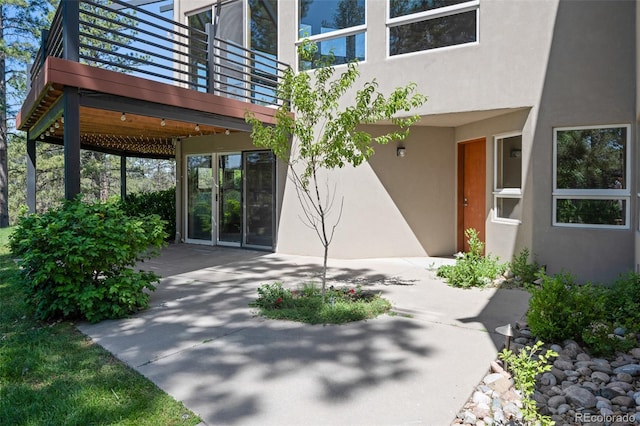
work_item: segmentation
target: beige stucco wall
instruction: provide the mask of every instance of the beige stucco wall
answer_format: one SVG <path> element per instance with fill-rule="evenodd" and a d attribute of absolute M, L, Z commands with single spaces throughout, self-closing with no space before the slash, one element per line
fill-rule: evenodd
<path fill-rule="evenodd" d="M 382 92 L 389 93 L 393 88 L 413 81 L 430 100 L 417 111 L 423 118 L 406 142 L 407 158 L 396 158 L 394 144 L 380 147 L 370 162 L 356 169 L 346 167 L 334 174 L 346 204 L 330 254 L 334 257 L 379 257 L 383 256 L 448 255 L 455 251 L 456 142 L 482 137 L 487 138 L 486 233 L 487 250 L 506 260 L 526 246 L 552 273 L 568 269 L 580 279 L 607 280 L 636 264 L 637 182 L 631 182 L 631 222 L 628 229 L 584 229 L 552 227 L 552 136 L 554 127 L 608 124 L 632 124 L 632 141 L 636 139 L 637 97 L 636 1 L 480 0 L 479 43 L 387 58 L 386 1 L 371 0 L 367 2 L 367 60 L 359 64 L 360 82 L 376 79 Z M 505 224 L 493 220 L 493 135 L 521 131 L 523 136 L 523 215 L 521 224 Z M 301 212 L 293 188 L 282 178 L 280 229 L 277 250 L 285 253 L 320 254 L 318 238 L 300 222 Z M 295 42 L 297 37 L 295 0 L 279 1 L 279 60 L 295 65 Z M 187 8 L 193 10 L 211 1 L 185 1 L 175 12 L 182 16 Z M 632 142 L 632 168 L 635 172 L 638 154 Z M 383 127 L 370 126 L 374 133 Z"/>

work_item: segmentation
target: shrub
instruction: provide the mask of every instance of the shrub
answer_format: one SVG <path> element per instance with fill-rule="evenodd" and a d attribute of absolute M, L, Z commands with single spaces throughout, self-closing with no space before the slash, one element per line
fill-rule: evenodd
<path fill-rule="evenodd" d="M 108 318 L 121 317 L 148 306 L 148 295 L 143 289 L 154 290 L 152 283 L 160 279 L 154 273 L 132 270 L 136 262 L 155 255 L 164 242 L 163 221 L 156 215 L 128 217 L 116 202 L 98 203 L 86 203 L 79 198 L 72 201 L 65 201 L 60 208 L 51 210 L 41 215 L 35 214 L 21 218 L 10 239 L 10 247 L 14 255 L 20 257 L 18 263 L 21 269 L 29 302 L 33 304 L 37 319 L 61 318 L 83 318 L 93 322 Z"/>
<path fill-rule="evenodd" d="M 515 255 L 512 261 L 510 262 L 509 267 L 514 276 L 520 279 L 524 285 L 528 285 L 533 284 L 536 279 L 540 277 L 541 273 L 543 272 L 543 268 L 535 261 L 529 263 L 530 251 L 525 247 L 519 254 Z"/>
<path fill-rule="evenodd" d="M 557 342 L 566 339 L 574 339 L 581 340 L 582 332 L 594 322 L 600 321 L 604 314 L 604 291 L 601 287 L 597 287 L 590 284 L 580 285 L 576 284 L 571 276 L 567 274 L 559 274 L 553 277 L 543 276 L 543 283 L 538 287 L 531 290 L 532 294 L 529 304 L 529 310 L 527 316 L 528 323 L 533 334 L 544 340 Z"/>
<path fill-rule="evenodd" d="M 614 325 L 623 327 L 627 330 L 636 332 L 640 332 L 640 309 L 637 308 L 640 306 L 640 274 L 634 273 L 630 273 L 619 277 L 608 291 L 606 296 L 607 318 Z"/>
<path fill-rule="evenodd" d="M 490 255 L 483 256 L 484 244 L 480 240 L 475 229 L 470 228 L 465 231 L 469 247 L 469 252 L 457 254 L 455 265 L 444 265 L 438 268 L 437 272 L 437 276 L 445 279 L 448 284 L 455 287 L 483 287 L 492 283 L 495 278 L 506 270 L 506 264 L 500 264 L 497 258 Z"/>
<path fill-rule="evenodd" d="M 543 342 L 539 341 L 534 346 L 526 346 L 516 355 L 510 350 L 505 349 L 499 353 L 499 358 L 504 360 L 513 376 L 515 386 L 521 393 L 523 397 L 523 401 L 522 411 L 524 420 L 533 424 L 544 426 L 555 424 L 550 417 L 540 415 L 537 410 L 537 403 L 532 397 L 535 390 L 536 378 L 540 374 L 551 370 L 552 366 L 549 363 L 550 359 L 558 356 L 558 353 L 549 349 L 544 353 L 540 353 Z"/>
<path fill-rule="evenodd" d="M 175 195 L 175 187 L 167 190 L 129 194 L 124 202 L 122 202 L 121 206 L 127 216 L 137 216 L 155 214 L 165 221 L 164 230 L 167 235 L 166 239 L 171 239 L 175 237 L 176 210 Z"/>

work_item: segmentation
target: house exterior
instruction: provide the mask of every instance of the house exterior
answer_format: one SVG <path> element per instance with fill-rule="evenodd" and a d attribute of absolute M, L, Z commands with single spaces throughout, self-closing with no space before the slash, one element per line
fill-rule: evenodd
<path fill-rule="evenodd" d="M 362 82 L 376 79 L 383 93 L 413 81 L 430 100 L 414 112 L 422 117 L 404 142 L 379 146 L 369 162 L 356 168 L 346 167 L 327 175 L 345 204 L 329 254 L 333 258 L 354 258 L 448 256 L 464 248 L 464 229 L 475 228 L 486 243 L 486 251 L 506 261 L 526 247 L 550 274 L 567 271 L 582 281 L 610 282 L 621 273 L 637 270 L 640 263 L 637 130 L 638 112 L 638 6 L 636 1 L 494 0 L 447 1 L 373 0 L 174 0 L 171 19 L 187 28 L 213 32 L 219 43 L 231 43 L 222 56 L 199 72 L 190 61 L 180 61 L 183 70 L 195 70 L 179 90 L 171 89 L 171 96 L 143 97 L 130 102 L 90 104 L 119 116 L 130 114 L 157 121 L 171 110 L 175 132 L 163 136 L 164 156 L 175 156 L 178 170 L 176 236 L 181 242 L 246 247 L 306 255 L 322 255 L 318 237 L 300 219 L 302 212 L 293 187 L 287 179 L 287 167 L 269 152 L 254 147 L 241 112 L 248 107 L 269 122 L 273 120 L 274 84 L 254 84 L 266 80 L 264 69 L 285 63 L 304 73 L 315 64 L 299 61 L 295 48 L 304 37 L 318 42 L 320 55 L 334 51 L 337 72 L 349 60 L 358 60 Z M 35 113 L 43 89 L 37 87 L 23 109 L 21 126 L 36 141 L 47 113 Z M 194 84 L 224 67 L 232 63 L 211 88 L 192 103 L 181 101 Z M 262 55 L 261 66 L 248 59 L 233 61 L 239 46 Z M 81 67 L 92 90 L 107 90 L 93 84 L 115 76 L 93 76 L 93 70 Z M 365 126 L 373 135 L 386 132 L 386 123 Z M 249 83 L 240 76 L 247 64 L 252 64 Z M 173 52 L 174 59 L 190 49 L 188 43 Z M 63 90 L 76 79 L 48 86 Z M 169 86 L 158 86 L 151 90 L 160 93 Z M 118 96 L 132 96 L 124 89 Z"/>

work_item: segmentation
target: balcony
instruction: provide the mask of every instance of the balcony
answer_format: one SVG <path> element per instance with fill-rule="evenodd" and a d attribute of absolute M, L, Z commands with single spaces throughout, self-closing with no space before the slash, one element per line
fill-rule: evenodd
<path fill-rule="evenodd" d="M 17 119 L 17 128 L 28 132 L 28 140 L 65 145 L 65 151 L 80 148 L 126 156 L 161 158 L 174 158 L 176 141 L 189 137 L 250 130 L 243 118 L 248 110 L 265 122 L 272 123 L 276 107 L 282 100 L 277 97 L 277 85 L 288 66 L 272 56 L 215 37 L 215 25 L 206 25 L 205 30 L 198 30 L 121 1 L 87 0 L 62 0 L 49 30 L 44 32 L 41 47 L 31 71 L 31 88 Z"/>

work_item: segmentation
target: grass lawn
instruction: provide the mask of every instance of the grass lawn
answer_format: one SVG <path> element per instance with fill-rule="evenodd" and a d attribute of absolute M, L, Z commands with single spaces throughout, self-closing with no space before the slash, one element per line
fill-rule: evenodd
<path fill-rule="evenodd" d="M 69 321 L 50 324 L 33 320 L 21 292 L 17 269 L 6 246 L 10 230 L 0 228 L 0 425 L 194 425 L 200 423 L 200 419 L 145 378 L 116 359 L 109 353 L 78 332 Z"/>

